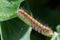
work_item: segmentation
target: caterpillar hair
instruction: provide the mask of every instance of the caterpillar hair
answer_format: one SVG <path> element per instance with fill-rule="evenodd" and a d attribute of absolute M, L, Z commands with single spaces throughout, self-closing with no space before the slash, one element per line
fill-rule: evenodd
<path fill-rule="evenodd" d="M 17 14 L 20 19 L 21 19 L 26 23 L 32 27 L 33 29 L 39 33 L 41 33 L 43 35 L 50 37 L 53 35 L 53 30 L 52 32 L 51 28 L 47 27 L 39 22 L 31 16 L 24 10 L 23 9 L 19 9 Z"/>

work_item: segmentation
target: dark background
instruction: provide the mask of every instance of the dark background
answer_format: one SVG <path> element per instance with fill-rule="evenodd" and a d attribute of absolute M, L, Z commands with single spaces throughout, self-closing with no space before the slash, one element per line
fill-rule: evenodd
<path fill-rule="evenodd" d="M 39 19 L 37 20 L 40 20 L 43 24 L 48 25 L 54 30 L 56 31 L 56 28 L 55 27 L 60 24 L 60 1 L 58 0 L 28 0 L 28 1 L 30 8 L 31 12 L 32 11 L 34 17 L 37 18 Z"/>

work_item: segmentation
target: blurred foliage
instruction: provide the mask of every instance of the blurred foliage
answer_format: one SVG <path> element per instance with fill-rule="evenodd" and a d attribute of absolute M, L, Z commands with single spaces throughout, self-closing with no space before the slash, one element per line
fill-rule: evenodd
<path fill-rule="evenodd" d="M 23 0 L 0 0 L 0 21 L 3 21 L 14 18 L 17 16 L 16 13 L 16 12 L 19 7 L 19 6 Z"/>
<path fill-rule="evenodd" d="M 59 34 L 60 32 L 60 25 L 57 25 L 56 29 Z"/>
<path fill-rule="evenodd" d="M 3 21 L 1 24 L 2 28 L 2 32 L 3 40 L 20 40 L 18 39 L 23 40 L 21 39 L 26 40 L 24 39 L 29 40 L 31 39 L 29 39 L 30 37 L 31 28 L 29 27 L 27 26 L 29 25 L 27 25 L 19 19 L 17 18 L 15 18 L 7 21 Z M 26 36 L 26 34 L 27 34 L 27 35 Z M 25 37 L 24 38 L 24 36 L 25 36 Z"/>

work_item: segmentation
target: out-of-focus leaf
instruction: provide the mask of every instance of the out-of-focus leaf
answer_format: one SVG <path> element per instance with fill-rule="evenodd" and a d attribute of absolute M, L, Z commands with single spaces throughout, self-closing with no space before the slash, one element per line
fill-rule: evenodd
<path fill-rule="evenodd" d="M 30 40 L 30 36 L 31 28 L 19 19 L 17 18 L 12 19 L 7 21 L 2 22 L 1 24 L 2 28 L 1 26 L 2 30 L 2 34 L 3 40 Z"/>
<path fill-rule="evenodd" d="M 0 21 L 2 21 L 10 19 L 16 17 L 16 12 L 19 7 L 19 6 L 23 0 L 0 0 Z"/>
<path fill-rule="evenodd" d="M 31 26 L 25 34 L 20 40 L 31 40 L 30 37 L 32 27 L 31 29 Z"/>
<path fill-rule="evenodd" d="M 60 26 L 59 24 L 56 28 L 57 32 L 60 33 Z"/>
<path fill-rule="evenodd" d="M 55 32 L 51 40 L 60 40 L 60 33 L 57 33 Z"/>

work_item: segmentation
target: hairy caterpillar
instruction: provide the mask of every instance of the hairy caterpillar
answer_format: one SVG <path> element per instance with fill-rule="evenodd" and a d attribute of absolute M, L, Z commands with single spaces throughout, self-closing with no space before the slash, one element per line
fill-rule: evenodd
<path fill-rule="evenodd" d="M 43 35 L 50 37 L 52 36 L 53 32 L 50 28 L 45 26 L 36 20 L 28 14 L 25 10 L 21 9 L 19 9 L 17 15 L 18 13 L 18 17 L 26 23 L 31 26 L 32 26 L 33 29 L 39 33 L 41 33 Z"/>

